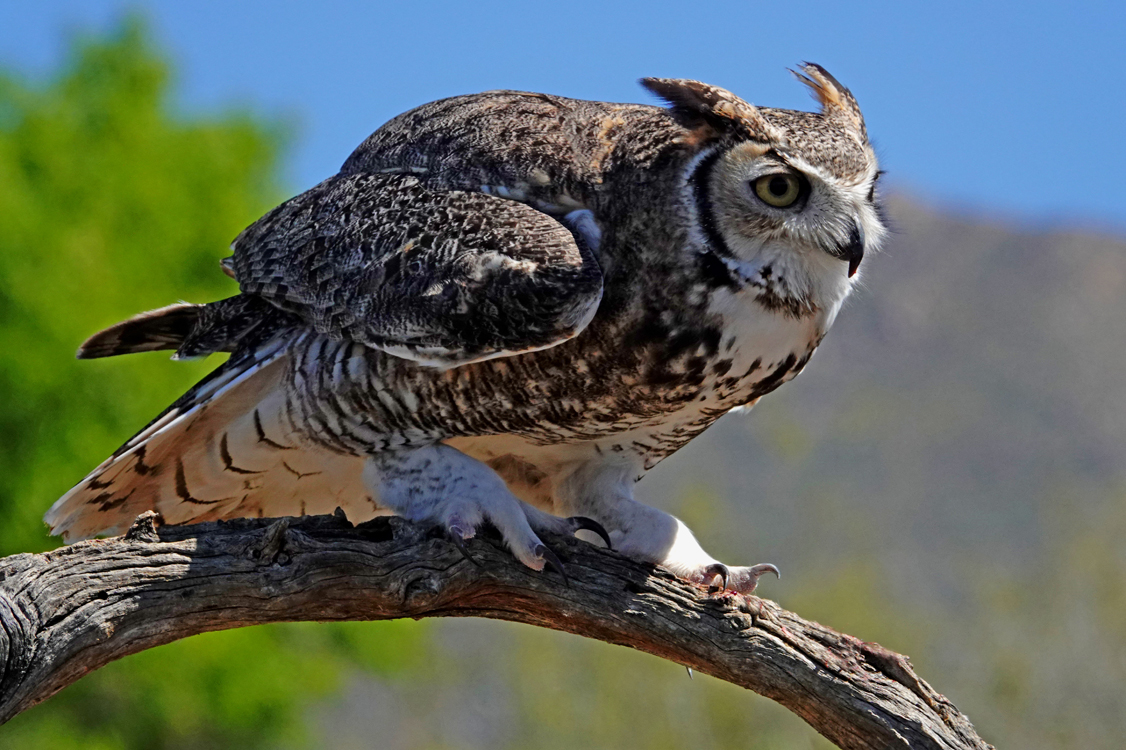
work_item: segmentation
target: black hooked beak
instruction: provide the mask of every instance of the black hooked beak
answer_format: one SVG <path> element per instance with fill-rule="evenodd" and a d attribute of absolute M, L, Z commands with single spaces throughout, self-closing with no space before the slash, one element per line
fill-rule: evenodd
<path fill-rule="evenodd" d="M 864 244 L 859 227 L 854 222 L 847 242 L 837 245 L 834 251 L 829 252 L 835 257 L 848 262 L 848 277 L 852 277 L 856 272 L 864 256 Z"/>

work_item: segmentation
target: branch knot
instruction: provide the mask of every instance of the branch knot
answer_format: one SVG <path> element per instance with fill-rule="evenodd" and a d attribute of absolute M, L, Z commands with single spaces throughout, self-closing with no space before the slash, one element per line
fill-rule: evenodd
<path fill-rule="evenodd" d="M 251 548 L 251 556 L 264 564 L 285 563 L 288 559 L 282 561 L 282 554 L 286 545 L 290 519 L 285 517 L 272 522 L 264 531 L 260 541 Z"/>
<path fill-rule="evenodd" d="M 156 543 L 160 541 L 157 528 L 164 524 L 163 516 L 156 511 L 150 510 L 139 514 L 123 537 L 129 541 L 137 541 L 149 543 Z"/>

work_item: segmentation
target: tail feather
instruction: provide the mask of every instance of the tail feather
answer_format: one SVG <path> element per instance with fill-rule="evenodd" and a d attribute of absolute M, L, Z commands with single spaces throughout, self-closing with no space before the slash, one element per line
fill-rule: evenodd
<path fill-rule="evenodd" d="M 175 350 L 174 360 L 202 357 L 217 352 L 234 352 L 249 334 L 259 328 L 283 324 L 291 317 L 257 296 L 240 295 L 202 305 L 180 303 L 142 313 L 93 335 L 82 344 L 77 353 L 78 359 L 89 359 L 156 350 Z"/>
<path fill-rule="evenodd" d="M 53 534 L 61 534 L 67 542 L 123 532 L 142 511 L 160 511 L 167 523 L 178 524 L 247 516 L 280 516 L 331 512 L 339 505 L 353 521 L 365 520 L 383 511 L 362 481 L 363 457 L 339 454 L 302 441 L 288 425 L 284 381 L 292 332 L 233 357 L 176 402 L 55 503 L 44 517 Z"/>
<path fill-rule="evenodd" d="M 139 352 L 178 349 L 194 328 L 204 306 L 185 303 L 180 303 L 139 314 L 93 335 L 82 344 L 77 353 L 78 359 L 92 359 Z"/>

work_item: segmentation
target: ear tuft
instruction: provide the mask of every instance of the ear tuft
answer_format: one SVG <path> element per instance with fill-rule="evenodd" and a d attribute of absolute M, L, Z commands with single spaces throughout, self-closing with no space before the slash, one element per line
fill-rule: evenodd
<path fill-rule="evenodd" d="M 780 142 L 783 138 L 781 132 L 765 120 L 759 111 L 752 105 L 724 89 L 693 80 L 683 79 L 643 78 L 640 83 L 647 89 L 670 104 L 674 110 L 702 117 L 711 125 L 721 130 L 735 131 L 750 139 L 769 142 Z"/>
<path fill-rule="evenodd" d="M 705 115 L 716 114 L 715 109 L 722 101 L 726 92 L 713 86 L 697 81 L 686 79 L 642 78 L 640 83 L 650 91 L 671 105 Z"/>
<path fill-rule="evenodd" d="M 847 128 L 853 130 L 863 142 L 867 142 L 866 127 L 858 104 L 848 88 L 841 84 L 821 66 L 813 63 L 803 62 L 800 66 L 801 72 L 791 71 L 800 82 L 809 87 L 815 99 L 820 103 L 823 117 L 837 120 Z"/>

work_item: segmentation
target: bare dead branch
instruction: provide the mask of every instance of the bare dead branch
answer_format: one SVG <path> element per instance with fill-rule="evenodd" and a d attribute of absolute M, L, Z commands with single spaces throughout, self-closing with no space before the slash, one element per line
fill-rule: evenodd
<path fill-rule="evenodd" d="M 355 527 L 340 515 L 286 519 L 251 519 L 183 527 L 158 527 L 153 513 L 143 515 L 124 537 L 86 542 L 43 554 L 21 554 L 0 560 L 0 722 L 7 720 L 114 659 L 198 633 L 280 621 L 376 620 L 406 617 L 477 616 L 523 622 L 639 649 L 752 690 L 785 705 L 841 748 L 987 748 L 964 715 L 916 675 L 905 657 L 805 620 L 768 601 L 752 597 L 715 596 L 664 572 L 578 540 L 553 538 L 549 541 L 568 567 L 569 587 L 554 573 L 537 574 L 518 563 L 497 540 L 478 537 L 469 547 L 480 568 L 467 562 L 453 544 L 399 518 L 383 518 Z"/>

